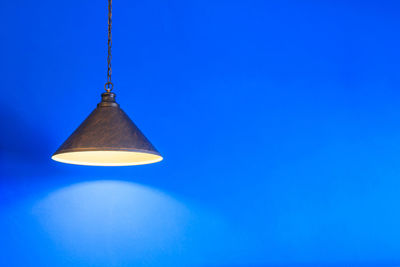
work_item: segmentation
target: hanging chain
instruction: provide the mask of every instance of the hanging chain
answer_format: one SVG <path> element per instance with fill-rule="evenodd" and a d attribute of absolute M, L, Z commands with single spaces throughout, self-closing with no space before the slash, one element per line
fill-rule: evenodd
<path fill-rule="evenodd" d="M 108 47 L 107 66 L 107 81 L 104 86 L 106 91 L 110 93 L 113 88 L 113 84 L 111 78 L 112 73 L 111 62 L 112 56 L 111 52 L 112 44 L 112 35 L 111 31 L 112 27 L 112 0 L 108 0 Z"/>

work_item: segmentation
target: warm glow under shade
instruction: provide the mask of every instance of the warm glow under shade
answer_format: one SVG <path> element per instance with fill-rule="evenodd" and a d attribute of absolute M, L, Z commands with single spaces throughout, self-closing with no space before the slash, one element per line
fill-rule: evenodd
<path fill-rule="evenodd" d="M 154 154 L 148 153 L 129 151 L 82 151 L 80 152 L 70 152 L 53 155 L 52 158 L 53 160 L 65 163 L 82 165 L 101 166 L 124 166 L 137 165 L 148 164 L 158 162 L 162 160 L 162 156 Z"/>

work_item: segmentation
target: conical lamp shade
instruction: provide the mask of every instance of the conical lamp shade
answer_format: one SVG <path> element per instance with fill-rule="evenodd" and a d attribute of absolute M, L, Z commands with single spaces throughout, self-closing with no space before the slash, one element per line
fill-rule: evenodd
<path fill-rule="evenodd" d="M 115 93 L 102 93 L 102 100 L 97 107 L 60 147 L 53 155 L 52 159 L 60 162 L 81 165 L 106 166 L 122 166 L 148 164 L 157 162 L 163 159 L 159 153 L 119 106 L 115 101 Z"/>

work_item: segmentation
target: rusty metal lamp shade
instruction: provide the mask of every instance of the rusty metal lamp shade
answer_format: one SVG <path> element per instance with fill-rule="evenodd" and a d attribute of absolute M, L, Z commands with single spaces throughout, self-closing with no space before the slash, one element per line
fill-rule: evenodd
<path fill-rule="evenodd" d="M 115 94 L 111 92 L 102 93 L 102 99 L 95 109 L 61 146 L 52 156 L 53 160 L 65 163 L 82 165 L 103 166 L 119 166 L 140 165 L 158 162 L 163 159 L 160 154 L 119 106 L 115 100 Z"/>

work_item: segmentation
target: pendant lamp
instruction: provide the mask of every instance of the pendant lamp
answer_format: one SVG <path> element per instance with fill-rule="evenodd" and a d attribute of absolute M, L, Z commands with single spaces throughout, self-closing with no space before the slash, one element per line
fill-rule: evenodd
<path fill-rule="evenodd" d="M 104 166 L 123 166 L 147 164 L 161 161 L 163 159 L 161 155 L 119 106 L 117 102 L 115 93 L 111 92 L 113 88 L 113 84 L 111 81 L 111 47 L 112 43 L 111 38 L 112 16 L 112 0 L 108 0 L 108 47 L 107 70 L 107 81 L 104 87 L 106 91 L 101 96 L 101 101 L 94 110 L 85 120 L 58 149 L 52 156 L 53 160 L 65 163 L 81 165 Z"/>

